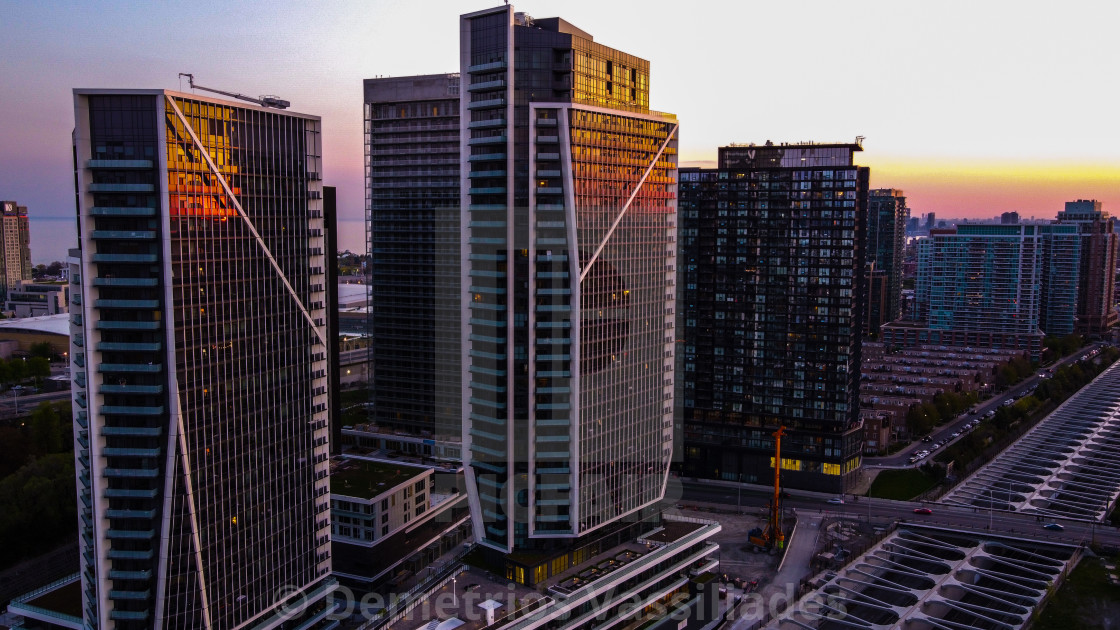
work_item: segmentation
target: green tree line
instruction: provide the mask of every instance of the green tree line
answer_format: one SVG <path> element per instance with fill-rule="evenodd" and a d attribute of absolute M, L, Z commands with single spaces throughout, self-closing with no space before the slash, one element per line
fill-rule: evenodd
<path fill-rule="evenodd" d="M 36 556 L 62 544 L 76 535 L 76 496 L 71 409 L 68 402 L 41 403 L 21 425 L 0 427 L 0 539 L 9 544 L 0 545 L 0 569 L 26 558 Z"/>
<path fill-rule="evenodd" d="M 977 428 L 967 433 L 936 456 L 935 460 L 945 463 L 953 460 L 958 470 L 982 456 L 989 446 L 1009 436 L 1020 422 L 1053 409 L 1090 382 L 1120 357 L 1120 350 L 1110 347 L 1104 349 L 1094 360 L 1077 362 L 1058 369 L 1050 379 L 1041 380 L 1032 395 L 1023 397 L 1012 405 L 998 408 L 991 421 L 981 423 Z"/>

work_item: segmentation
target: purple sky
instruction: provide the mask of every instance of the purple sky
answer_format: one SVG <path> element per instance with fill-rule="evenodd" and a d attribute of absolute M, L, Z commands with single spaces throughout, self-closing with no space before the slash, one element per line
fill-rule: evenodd
<path fill-rule="evenodd" d="M 1052 217 L 1064 200 L 1089 197 L 1105 201 L 1105 209 L 1120 214 L 1120 116 L 1115 111 L 1120 48 L 1115 42 L 1120 2 L 974 2 L 904 3 L 882 0 L 859 2 L 641 2 L 543 1 L 517 4 L 517 9 L 539 17 L 560 15 L 605 43 L 652 61 L 651 106 L 680 116 L 682 163 L 714 161 L 717 147 L 730 142 L 849 141 L 859 134 L 867 137 L 860 163 L 872 166 L 872 186 L 904 188 L 915 214 L 985 217 L 1016 209 L 1024 216 Z M 497 4 L 470 0 L 293 2 L 30 2 L 0 0 L 5 39 L 0 75 L 0 197 L 26 204 L 33 219 L 32 256 L 37 263 L 61 258 L 74 241 L 70 141 L 73 87 L 179 88 L 178 72 L 193 72 L 200 84 L 248 94 L 276 94 L 292 102 L 292 110 L 323 116 L 325 184 L 338 186 L 344 248 L 363 249 L 362 78 L 457 71 L 458 14 Z"/>

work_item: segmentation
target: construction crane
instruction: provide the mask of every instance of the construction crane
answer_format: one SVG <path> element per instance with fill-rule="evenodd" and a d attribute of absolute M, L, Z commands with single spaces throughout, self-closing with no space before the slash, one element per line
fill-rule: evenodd
<path fill-rule="evenodd" d="M 259 98 L 255 98 L 241 94 L 201 86 L 194 83 L 193 74 L 187 73 L 179 73 L 179 77 L 187 77 L 189 85 L 192 89 L 198 89 L 219 94 L 254 103 L 267 108 L 285 109 L 290 106 L 290 102 L 273 95 L 264 95 Z"/>
<path fill-rule="evenodd" d="M 748 534 L 749 541 L 757 547 L 769 549 L 784 549 L 784 535 L 781 525 L 781 507 L 780 502 L 781 498 L 780 483 L 781 457 L 781 439 L 785 434 L 784 427 L 780 426 L 773 434 L 775 438 L 774 488 L 766 529 L 758 528 L 752 529 Z"/>

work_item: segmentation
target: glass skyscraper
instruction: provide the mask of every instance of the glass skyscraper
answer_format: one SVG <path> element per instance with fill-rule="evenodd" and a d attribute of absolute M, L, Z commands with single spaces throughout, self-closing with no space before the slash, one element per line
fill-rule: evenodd
<path fill-rule="evenodd" d="M 858 391 L 863 321 L 866 311 L 865 238 L 869 170 L 853 163 L 860 144 L 730 145 L 719 149 L 719 169 L 681 169 L 681 292 L 683 353 L 679 365 L 685 475 L 754 483 L 770 483 L 775 465 L 781 465 L 784 486 L 842 493 L 854 482 L 861 461 L 862 433 L 858 416 Z M 781 425 L 787 429 L 779 463 L 775 461 L 773 432 Z"/>
<path fill-rule="evenodd" d="M 369 291 L 370 378 L 373 430 L 398 441 L 402 432 L 417 438 L 418 455 L 451 459 L 461 458 L 460 318 L 462 294 L 460 290 L 460 113 L 458 74 L 365 79 L 367 214 L 369 263 L 366 274 Z"/>
<path fill-rule="evenodd" d="M 867 260 L 871 279 L 880 287 L 881 297 L 874 295 L 875 291 L 869 285 L 868 311 L 865 324 L 867 333 L 877 334 L 881 325 L 901 318 L 902 266 L 906 224 L 909 218 L 909 211 L 903 191 L 895 189 L 874 189 L 869 191 L 867 221 Z"/>
<path fill-rule="evenodd" d="M 329 613 L 324 595 L 330 590 L 327 381 L 329 366 L 320 125 L 317 117 L 161 90 L 75 90 L 74 155 L 80 249 L 72 251 L 71 347 L 81 561 L 82 611 L 87 627 L 104 630 L 142 628 L 273 628 L 285 622 L 276 596 L 289 586 L 306 590 L 310 604 L 297 618 L 309 624 Z"/>
<path fill-rule="evenodd" d="M 672 452 L 677 140 L 676 117 L 648 110 L 649 62 L 596 43 L 591 35 L 558 18 L 536 19 L 503 6 L 461 16 L 461 145 L 463 340 L 464 461 L 476 538 L 491 550 L 558 549 L 625 517 L 645 514 L 663 495 Z"/>

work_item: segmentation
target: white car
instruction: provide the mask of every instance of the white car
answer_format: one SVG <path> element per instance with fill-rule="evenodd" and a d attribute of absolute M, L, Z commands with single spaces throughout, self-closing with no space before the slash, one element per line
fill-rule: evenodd
<path fill-rule="evenodd" d="M 830 499 L 826 502 L 829 504 L 838 505 L 844 504 L 844 500 L 843 499 L 838 497 L 835 497 Z"/>

